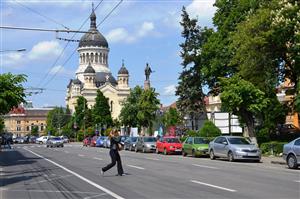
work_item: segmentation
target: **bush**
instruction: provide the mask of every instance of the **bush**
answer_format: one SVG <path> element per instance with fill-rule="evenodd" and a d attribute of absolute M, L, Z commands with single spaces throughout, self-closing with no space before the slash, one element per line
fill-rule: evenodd
<path fill-rule="evenodd" d="M 270 134 L 268 129 L 267 128 L 264 128 L 260 129 L 257 133 L 257 140 L 259 144 L 263 143 L 270 142 Z"/>
<path fill-rule="evenodd" d="M 84 133 L 81 131 L 80 130 L 77 134 L 77 141 L 82 142 L 84 138 Z"/>
<path fill-rule="evenodd" d="M 260 148 L 263 154 L 274 155 L 278 155 L 283 152 L 283 145 L 287 143 L 286 142 L 282 142 L 272 141 L 273 142 L 262 143 L 260 146 Z"/>
<path fill-rule="evenodd" d="M 199 135 L 202 137 L 216 137 L 221 135 L 221 130 L 217 127 L 216 127 L 214 123 L 208 120 L 207 119 L 204 123 L 203 127 L 199 130 Z"/>

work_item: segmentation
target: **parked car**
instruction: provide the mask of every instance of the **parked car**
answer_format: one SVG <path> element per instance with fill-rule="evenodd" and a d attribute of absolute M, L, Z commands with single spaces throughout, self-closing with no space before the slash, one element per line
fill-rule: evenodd
<path fill-rule="evenodd" d="M 63 139 L 62 139 L 59 137 L 52 137 L 48 139 L 46 143 L 47 148 L 48 147 L 52 147 L 50 148 L 55 147 L 64 147 L 64 143 Z"/>
<path fill-rule="evenodd" d="M 208 151 L 209 147 L 209 140 L 205 139 L 207 138 L 197 137 L 187 137 L 183 144 L 183 147 L 182 152 L 183 156 L 190 155 L 191 155 L 194 157 L 198 156 L 209 155 Z"/>
<path fill-rule="evenodd" d="M 143 153 L 148 152 L 154 152 L 156 149 L 156 138 L 154 137 L 150 137 L 146 136 L 144 137 L 138 137 L 136 144 L 135 151 L 135 152 L 142 151 Z"/>
<path fill-rule="evenodd" d="M 106 137 L 104 141 L 104 147 L 106 148 L 110 148 L 110 141 L 109 137 Z"/>
<path fill-rule="evenodd" d="M 261 152 L 259 148 L 254 144 L 253 144 L 247 139 L 243 137 L 237 136 L 219 136 L 209 143 L 209 149 L 210 157 L 212 160 L 218 157 L 228 158 L 229 161 L 242 160 L 246 159 L 247 160 L 252 160 L 258 162 L 260 162 L 261 156 Z"/>
<path fill-rule="evenodd" d="M 130 136 L 125 135 L 121 135 L 123 136 L 120 136 L 121 140 L 121 144 L 122 142 L 124 145 L 125 140 Z"/>
<path fill-rule="evenodd" d="M 156 145 L 156 153 L 163 153 L 165 155 L 172 153 L 177 153 L 181 154 L 182 152 L 182 145 L 180 141 L 177 137 L 171 136 L 164 136 L 157 140 Z"/>
<path fill-rule="evenodd" d="M 90 146 L 91 141 L 91 137 L 86 137 L 83 141 L 83 146 L 87 146 L 85 147 Z"/>
<path fill-rule="evenodd" d="M 60 137 L 64 142 L 65 143 L 69 143 L 70 141 L 68 137 L 66 136 L 60 136 Z"/>
<path fill-rule="evenodd" d="M 41 144 L 45 144 L 50 137 L 51 136 L 42 136 L 36 139 L 36 143 Z"/>
<path fill-rule="evenodd" d="M 98 136 L 94 136 L 91 138 L 90 145 L 91 147 L 95 147 L 96 145 L 96 141 L 98 138 Z"/>
<path fill-rule="evenodd" d="M 131 151 L 135 150 L 136 143 L 137 139 L 137 137 L 128 137 L 124 142 L 124 150 L 128 150 Z"/>
<path fill-rule="evenodd" d="M 297 138 L 289 143 L 284 145 L 283 150 L 283 159 L 286 161 L 289 168 L 294 169 L 298 168 L 300 165 L 300 138 Z"/>
<path fill-rule="evenodd" d="M 37 137 L 35 136 L 30 136 L 28 141 L 30 142 L 28 143 L 36 143 L 36 141 Z"/>
<path fill-rule="evenodd" d="M 26 139 L 23 137 L 17 137 L 13 139 L 13 142 L 16 143 L 20 144 L 24 144 Z"/>
<path fill-rule="evenodd" d="M 104 147 L 104 142 L 107 137 L 105 136 L 99 136 L 97 140 L 96 141 L 96 147 Z"/>

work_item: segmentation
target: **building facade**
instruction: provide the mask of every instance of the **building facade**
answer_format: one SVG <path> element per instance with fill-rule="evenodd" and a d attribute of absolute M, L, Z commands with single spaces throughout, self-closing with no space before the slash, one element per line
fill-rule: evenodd
<path fill-rule="evenodd" d="M 93 10 L 90 16 L 90 26 L 89 33 L 84 34 L 80 40 L 79 45 L 77 50 L 79 54 L 79 65 L 74 79 L 71 79 L 67 87 L 66 100 L 66 104 L 73 113 L 77 104 L 77 100 L 79 96 L 83 96 L 87 101 L 88 107 L 91 108 L 95 103 L 95 99 L 97 94 L 97 90 L 99 90 L 109 99 L 109 103 L 113 119 L 118 118 L 121 110 L 123 101 L 127 98 L 130 92 L 129 81 L 129 73 L 123 62 L 117 76 L 117 81 L 113 76 L 108 66 L 109 48 L 108 43 L 104 36 L 99 32 L 96 26 L 96 16 Z"/>
<path fill-rule="evenodd" d="M 46 126 L 47 115 L 49 111 L 53 109 L 54 108 L 28 108 L 21 106 L 17 107 L 19 108 L 15 108 L 5 115 L 4 116 L 5 131 L 12 133 L 15 137 L 28 135 L 34 127 L 38 127 L 38 131 L 40 135 L 41 134 L 45 132 Z"/>

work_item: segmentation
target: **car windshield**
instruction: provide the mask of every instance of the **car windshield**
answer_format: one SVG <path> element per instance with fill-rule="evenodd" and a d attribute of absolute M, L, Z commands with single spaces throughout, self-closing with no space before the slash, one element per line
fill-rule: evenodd
<path fill-rule="evenodd" d="M 207 144 L 210 142 L 206 139 L 200 138 L 194 138 L 194 144 Z"/>
<path fill-rule="evenodd" d="M 132 137 L 131 140 L 132 142 L 136 142 L 137 138 L 138 137 Z"/>
<path fill-rule="evenodd" d="M 169 143 L 180 143 L 179 139 L 177 138 L 166 138 L 166 142 Z"/>
<path fill-rule="evenodd" d="M 126 136 L 122 136 L 121 139 L 122 143 L 123 142 L 128 138 Z"/>
<path fill-rule="evenodd" d="M 52 138 L 52 140 L 61 140 L 61 138 Z"/>
<path fill-rule="evenodd" d="M 153 137 L 145 137 L 144 140 L 144 142 L 156 142 L 156 139 Z"/>
<path fill-rule="evenodd" d="M 251 144 L 247 139 L 243 138 L 230 138 L 228 139 L 231 145 L 232 144 L 243 145 L 247 145 Z"/>

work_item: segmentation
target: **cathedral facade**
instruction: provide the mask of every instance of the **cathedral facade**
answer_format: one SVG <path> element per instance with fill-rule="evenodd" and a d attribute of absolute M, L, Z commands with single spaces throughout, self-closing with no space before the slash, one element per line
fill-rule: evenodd
<path fill-rule="evenodd" d="M 90 26 L 89 33 L 85 33 L 80 40 L 79 45 L 77 50 L 79 54 L 79 65 L 74 79 L 71 79 L 67 87 L 66 100 L 66 104 L 72 112 L 75 112 L 75 108 L 77 103 L 77 98 L 82 95 L 87 101 L 88 107 L 91 108 L 95 103 L 95 99 L 97 94 L 97 90 L 99 90 L 109 99 L 109 103 L 113 119 L 118 118 L 121 110 L 123 101 L 127 98 L 130 92 L 129 81 L 129 73 L 123 62 L 116 79 L 113 76 L 108 66 L 109 48 L 107 40 L 104 37 L 98 30 L 96 26 L 96 16 L 93 10 L 90 16 Z"/>

